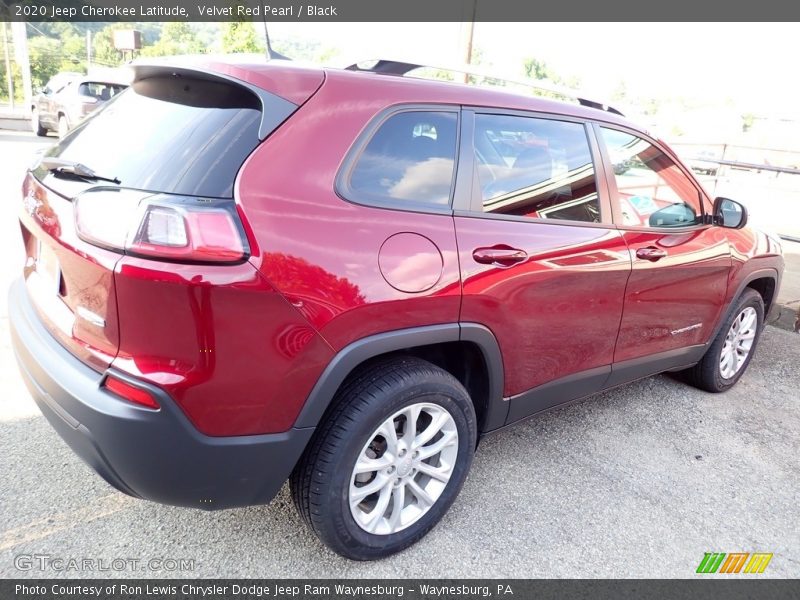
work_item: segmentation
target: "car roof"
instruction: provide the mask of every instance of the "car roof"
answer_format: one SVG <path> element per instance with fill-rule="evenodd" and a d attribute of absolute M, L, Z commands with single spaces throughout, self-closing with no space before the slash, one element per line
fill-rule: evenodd
<path fill-rule="evenodd" d="M 332 82 L 345 86 L 349 85 L 370 88 L 370 95 L 383 98 L 389 106 L 398 102 L 437 103 L 543 113 L 616 124 L 646 133 L 646 129 L 618 114 L 574 103 L 525 94 L 499 87 L 487 87 L 455 82 L 367 72 L 363 72 L 308 65 L 292 61 L 268 60 L 263 55 L 243 54 L 226 55 L 191 55 L 167 57 L 154 61 L 150 59 L 139 59 L 130 64 L 135 67 L 140 64 L 156 64 L 195 68 L 227 75 L 261 87 L 271 84 L 273 89 L 276 80 L 323 76 Z"/>
<path fill-rule="evenodd" d="M 74 80 L 80 83 L 99 83 L 119 85 L 128 85 L 129 83 L 127 76 L 124 72 L 105 72 L 94 74 L 82 75 Z"/>
<path fill-rule="evenodd" d="M 614 113 L 569 102 L 516 92 L 511 89 L 495 86 L 481 86 L 450 81 L 426 79 L 412 76 L 402 76 L 335 69 L 325 69 L 327 77 L 347 84 L 373 87 L 376 94 L 383 94 L 388 100 L 394 92 L 406 98 L 410 96 L 417 98 L 420 103 L 434 103 L 457 104 L 479 108 L 491 108 L 551 114 L 590 120 L 603 121 L 641 130 L 642 128 L 624 117 Z"/>

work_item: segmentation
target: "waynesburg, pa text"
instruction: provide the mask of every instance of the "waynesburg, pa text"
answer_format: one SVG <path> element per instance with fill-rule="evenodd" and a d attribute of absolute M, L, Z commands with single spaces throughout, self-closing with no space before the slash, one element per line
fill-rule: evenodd
<path fill-rule="evenodd" d="M 340 597 L 384 596 L 403 597 L 408 593 L 412 597 L 418 593 L 424 597 L 445 597 L 462 596 L 471 598 L 480 597 L 509 597 L 514 595 L 512 586 L 507 584 L 484 585 L 470 584 L 426 584 L 404 585 L 362 584 L 337 583 L 330 585 L 304 584 L 278 584 L 262 585 L 250 583 L 242 584 L 210 584 L 206 585 L 186 584 L 147 584 L 119 583 L 104 585 L 87 585 L 57 583 L 45 585 L 34 585 L 16 584 L 15 589 L 16 596 L 44 596 L 48 594 L 54 596 L 86 598 L 118 595 L 140 596 L 214 598 L 230 598 L 239 596 L 280 598 L 317 596 L 321 598 Z"/>

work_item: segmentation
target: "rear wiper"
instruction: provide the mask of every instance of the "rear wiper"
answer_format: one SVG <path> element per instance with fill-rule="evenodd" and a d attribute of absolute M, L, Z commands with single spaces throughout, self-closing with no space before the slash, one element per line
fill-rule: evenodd
<path fill-rule="evenodd" d="M 86 179 L 107 181 L 117 184 L 121 183 L 119 179 L 115 177 L 111 178 L 96 174 L 92 169 L 78 162 L 54 157 L 45 157 L 41 160 L 40 164 L 49 171 L 56 173 L 69 174 Z"/>

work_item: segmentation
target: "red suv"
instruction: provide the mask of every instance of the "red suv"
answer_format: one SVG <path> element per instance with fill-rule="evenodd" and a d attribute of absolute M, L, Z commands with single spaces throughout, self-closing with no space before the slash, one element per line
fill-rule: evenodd
<path fill-rule="evenodd" d="M 269 502 L 288 478 L 297 507 L 318 536 L 337 553 L 356 559 L 380 558 L 409 546 L 431 529 L 454 501 L 468 473 L 480 437 L 538 413 L 651 374 L 679 370 L 688 382 L 715 393 L 734 386 L 751 360 L 784 267 L 779 242 L 746 226 L 746 210 L 731 199 L 712 200 L 668 147 L 612 110 L 585 99 L 573 104 L 493 90 L 399 76 L 409 66 L 383 62 L 370 72 L 300 68 L 285 64 L 211 63 L 136 66 L 132 85 L 49 150 L 25 178 L 20 224 L 27 255 L 23 276 L 9 292 L 12 336 L 22 373 L 46 418 L 74 450 L 114 487 L 137 498 L 211 510 Z"/>

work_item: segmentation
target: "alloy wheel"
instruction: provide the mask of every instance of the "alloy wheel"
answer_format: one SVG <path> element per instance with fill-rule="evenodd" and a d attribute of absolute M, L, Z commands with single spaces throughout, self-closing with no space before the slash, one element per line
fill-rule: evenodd
<path fill-rule="evenodd" d="M 742 310 L 733 322 L 726 337 L 721 351 L 719 367 L 721 376 L 725 379 L 730 379 L 736 375 L 742 367 L 750 353 L 756 336 L 758 325 L 758 317 L 755 309 L 748 306 Z"/>
<path fill-rule="evenodd" d="M 440 497 L 453 473 L 458 455 L 458 431 L 452 415 L 441 406 L 429 403 L 415 403 L 400 410 L 384 421 L 371 435 L 359 454 L 350 479 L 349 503 L 352 516 L 361 529 L 375 535 L 389 535 L 407 528 L 425 515 Z"/>

